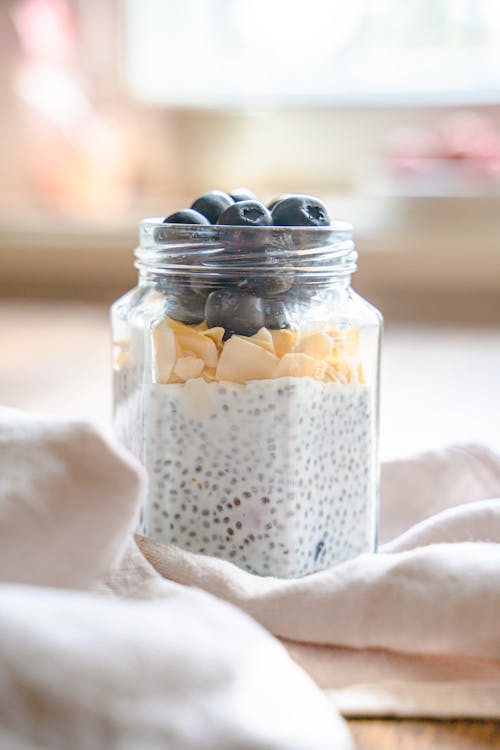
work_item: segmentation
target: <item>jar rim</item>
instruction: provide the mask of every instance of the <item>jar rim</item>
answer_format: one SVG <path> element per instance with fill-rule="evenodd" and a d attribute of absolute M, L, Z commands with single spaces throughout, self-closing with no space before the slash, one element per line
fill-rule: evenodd
<path fill-rule="evenodd" d="M 343 221 L 336 221 L 327 226 L 269 226 L 201 225 L 165 223 L 159 218 L 145 218 L 140 225 L 140 244 L 136 251 L 136 267 L 159 274 L 236 275 L 251 272 L 257 276 L 275 275 L 287 271 L 303 277 L 349 276 L 356 270 L 357 253 L 352 238 L 352 225 Z"/>
<path fill-rule="evenodd" d="M 236 231 L 246 234 L 251 232 L 276 234 L 280 235 L 289 233 L 293 235 L 301 233 L 313 236 L 317 236 L 340 233 L 352 233 L 353 227 L 351 223 L 343 220 L 335 220 L 328 225 L 316 226 L 291 226 L 285 225 L 255 226 L 209 224 L 193 224 L 165 223 L 162 217 L 146 217 L 140 223 L 140 230 L 141 236 L 145 231 L 149 236 L 151 233 L 160 234 L 159 240 L 166 233 L 177 231 L 188 234 L 196 234 L 202 236 L 221 236 Z"/>

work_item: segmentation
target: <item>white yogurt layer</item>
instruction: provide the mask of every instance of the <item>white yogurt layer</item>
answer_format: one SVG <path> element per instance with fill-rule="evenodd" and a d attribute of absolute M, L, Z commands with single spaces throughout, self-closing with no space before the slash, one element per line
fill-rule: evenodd
<path fill-rule="evenodd" d="M 374 392 L 371 386 L 324 382 L 308 377 L 286 377 L 269 380 L 256 380 L 243 385 L 194 379 L 184 384 L 146 384 L 137 432 L 142 434 L 144 420 L 144 461 L 149 479 L 148 515 L 145 530 L 154 537 L 195 552 L 224 558 L 255 574 L 296 578 L 374 549 L 376 504 Z"/>

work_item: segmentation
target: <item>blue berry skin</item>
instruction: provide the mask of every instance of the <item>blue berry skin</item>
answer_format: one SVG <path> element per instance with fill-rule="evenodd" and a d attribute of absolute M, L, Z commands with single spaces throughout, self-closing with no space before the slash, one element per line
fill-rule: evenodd
<path fill-rule="evenodd" d="M 268 299 L 264 301 L 265 327 L 272 330 L 284 329 L 290 327 L 290 318 L 287 309 L 287 304 L 284 300 L 276 299 Z"/>
<path fill-rule="evenodd" d="M 203 195 L 193 202 L 191 208 L 205 216 L 211 224 L 216 224 L 220 215 L 230 206 L 234 203 L 233 199 L 227 194 L 219 190 L 213 190 Z"/>
<path fill-rule="evenodd" d="M 286 195 L 282 195 L 278 198 L 276 198 L 267 205 L 268 210 L 272 212 L 277 204 L 281 202 L 284 198 L 289 197 L 290 197 L 289 194 L 284 194 Z"/>
<path fill-rule="evenodd" d="M 253 227 L 260 226 L 268 226 L 272 225 L 272 218 L 271 214 L 265 206 L 258 201 L 252 200 L 246 200 L 235 203 L 230 206 L 219 216 L 218 225 L 243 226 L 249 226 Z"/>
<path fill-rule="evenodd" d="M 281 294 L 289 290 L 292 286 L 294 282 L 294 278 L 292 274 L 281 273 L 283 274 L 263 277 L 251 277 L 243 278 L 237 283 L 240 289 L 250 291 L 258 296 L 264 297 L 268 295 L 273 296 Z"/>
<path fill-rule="evenodd" d="M 195 293 L 192 289 L 183 285 L 182 288 L 170 289 L 167 294 L 165 314 L 177 321 L 187 324 L 196 324 L 202 322 L 205 317 L 205 298 Z"/>
<path fill-rule="evenodd" d="M 239 188 L 235 189 L 230 193 L 230 197 L 234 200 L 235 203 L 247 200 L 256 200 L 256 196 L 252 191 L 247 188 Z"/>
<path fill-rule="evenodd" d="M 210 224 L 209 220 L 202 214 L 198 211 L 191 209 L 183 209 L 172 214 L 165 218 L 163 223 L 170 223 L 192 225 L 194 224 L 199 225 L 206 225 Z"/>
<path fill-rule="evenodd" d="M 325 547 L 325 542 L 321 539 L 317 544 L 315 548 L 314 557 L 314 562 L 316 563 L 318 559 Z"/>
<path fill-rule="evenodd" d="M 305 195 L 291 195 L 279 201 L 274 207 L 272 211 L 273 224 L 276 226 L 330 226 L 330 219 L 326 208 L 322 201 L 314 197 Z"/>
<path fill-rule="evenodd" d="M 228 339 L 233 334 L 251 336 L 264 326 L 265 318 L 262 300 L 256 296 L 234 289 L 229 288 L 213 290 L 207 298 L 205 309 L 206 320 L 209 327 L 221 326 L 225 329 L 224 340 Z"/>
<path fill-rule="evenodd" d="M 207 284 L 195 277 L 195 278 L 190 280 L 189 283 L 190 288 L 197 296 L 202 297 L 204 301 L 212 290 L 209 284 Z"/>

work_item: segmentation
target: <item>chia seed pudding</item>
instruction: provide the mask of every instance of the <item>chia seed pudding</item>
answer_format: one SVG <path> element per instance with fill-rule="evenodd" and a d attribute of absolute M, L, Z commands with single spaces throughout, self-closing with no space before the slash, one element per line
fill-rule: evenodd
<path fill-rule="evenodd" d="M 233 227 L 244 211 L 224 193 L 213 201 L 209 193 L 187 210 L 179 213 L 183 221 L 146 221 L 138 254 L 143 290 L 115 302 L 112 315 L 116 351 L 114 370 L 114 419 L 117 436 L 144 464 L 148 480 L 148 498 L 141 517 L 140 532 L 199 554 L 221 557 L 257 575 L 291 578 L 313 573 L 375 548 L 378 492 L 377 427 L 378 362 L 380 314 L 351 290 L 349 282 L 353 266 L 353 246 L 343 226 L 321 225 L 284 234 L 285 227 L 260 227 L 271 235 L 253 233 L 245 246 L 245 226 Z M 213 235 L 213 226 L 196 218 L 200 207 L 210 214 L 220 202 L 232 225 Z M 291 196 L 300 201 L 272 209 L 281 222 L 303 208 L 305 196 Z M 269 256 L 288 247 L 286 260 L 276 253 L 287 273 L 269 267 Z M 181 254 L 182 276 L 168 277 L 179 258 L 179 237 L 186 245 Z M 269 221 L 260 205 L 252 207 L 251 220 Z M 168 265 L 163 279 L 158 250 L 167 253 Z M 319 281 L 303 287 L 302 277 L 320 275 Z M 311 198 L 310 214 L 324 216 Z M 240 266 L 250 252 L 253 270 Z M 206 252 L 209 274 L 199 259 Z M 255 244 L 265 267 L 261 274 Z M 323 277 L 313 266 L 320 258 Z M 233 260 L 237 238 L 238 264 Z M 307 272 L 301 265 L 306 255 Z"/>
<path fill-rule="evenodd" d="M 374 533 L 374 485 L 373 444 L 374 434 L 373 395 L 369 387 L 322 383 L 309 377 L 285 379 L 254 381 L 244 385 L 191 380 L 184 384 L 150 385 L 145 398 L 148 452 L 146 466 L 150 480 L 150 524 L 155 537 L 196 552 L 228 558 L 250 572 L 292 578 L 343 561 L 373 547 Z"/>

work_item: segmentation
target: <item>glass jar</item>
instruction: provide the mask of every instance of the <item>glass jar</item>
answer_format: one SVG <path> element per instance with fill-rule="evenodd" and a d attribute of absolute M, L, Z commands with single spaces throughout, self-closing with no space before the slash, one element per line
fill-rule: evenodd
<path fill-rule="evenodd" d="M 328 227 L 241 227 L 164 224 L 152 218 L 142 222 L 136 263 L 140 284 L 112 305 L 114 356 L 114 426 L 119 439 L 145 466 L 149 489 L 139 532 L 195 552 L 224 558 L 255 574 L 297 578 L 375 549 L 378 500 L 378 395 L 381 314 L 350 288 L 357 257 L 350 225 L 338 222 Z"/>

